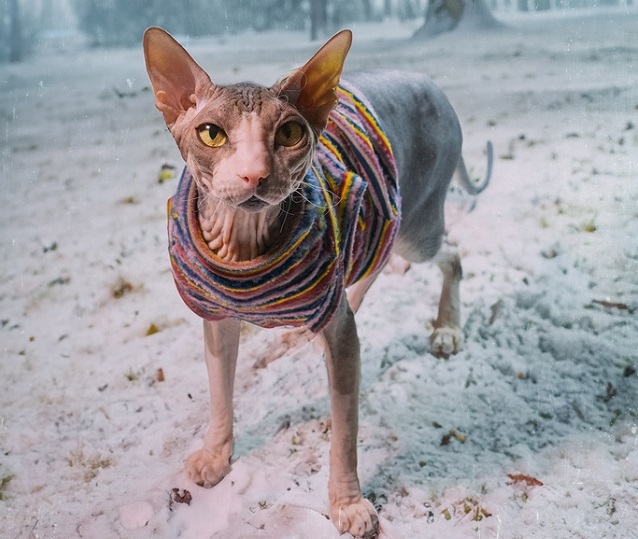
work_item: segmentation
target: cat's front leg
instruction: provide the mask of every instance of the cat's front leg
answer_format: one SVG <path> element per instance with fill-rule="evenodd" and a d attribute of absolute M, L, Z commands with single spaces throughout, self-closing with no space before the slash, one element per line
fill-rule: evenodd
<path fill-rule="evenodd" d="M 203 447 L 188 458 L 185 465 L 187 474 L 196 484 L 208 488 L 218 484 L 230 470 L 230 461 L 233 445 L 233 390 L 239 342 L 240 322 L 232 318 L 219 321 L 204 321 L 205 354 L 209 380 L 211 413 L 209 429 L 205 437 Z"/>
<path fill-rule="evenodd" d="M 360 379 L 360 359 L 359 342 L 353 314 L 344 295 L 338 311 L 322 335 L 324 343 L 330 390 L 332 421 L 330 457 L 329 497 L 330 505 L 330 517 L 340 533 L 350 532 L 356 538 L 377 538 L 379 525 L 377 513 L 371 503 L 362 497 L 357 471 L 358 402 Z"/>

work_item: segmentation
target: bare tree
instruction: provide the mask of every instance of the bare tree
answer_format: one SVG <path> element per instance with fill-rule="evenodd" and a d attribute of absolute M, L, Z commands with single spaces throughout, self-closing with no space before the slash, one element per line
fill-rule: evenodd
<path fill-rule="evenodd" d="M 9 7 L 9 19 L 10 23 L 9 42 L 9 62 L 20 62 L 23 57 L 23 39 L 18 0 L 10 0 Z"/>
<path fill-rule="evenodd" d="M 362 1 L 364 16 L 364 20 L 369 21 L 373 20 L 373 10 L 372 1 L 370 0 L 364 0 Z"/>
<path fill-rule="evenodd" d="M 388 18 L 392 17 L 393 8 L 391 0 L 384 0 L 384 15 L 387 19 Z"/>
<path fill-rule="evenodd" d="M 414 33 L 414 38 L 428 38 L 446 32 L 461 28 L 482 29 L 494 29 L 502 27 L 502 23 L 496 20 L 484 0 L 431 0 L 427 5 L 424 24 Z"/>
<path fill-rule="evenodd" d="M 327 14 L 327 0 L 310 0 L 310 7 L 311 31 L 311 40 L 315 40 L 318 39 L 319 35 L 326 32 L 328 19 Z"/>

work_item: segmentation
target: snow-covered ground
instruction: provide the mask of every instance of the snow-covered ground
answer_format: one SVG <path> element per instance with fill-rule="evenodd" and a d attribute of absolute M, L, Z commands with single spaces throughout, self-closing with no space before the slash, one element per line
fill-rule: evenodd
<path fill-rule="evenodd" d="M 466 161 L 477 177 L 484 173 L 486 140 L 493 140 L 496 154 L 494 182 L 468 213 L 469 200 L 456 191 L 449 197 L 449 230 L 464 255 L 463 316 L 465 351 L 445 362 L 428 353 L 428 323 L 435 315 L 440 283 L 438 269 L 416 265 L 404 276 L 387 272 L 377 281 L 357 316 L 363 357 L 359 468 L 365 493 L 379 507 L 384 538 L 638 538 L 638 374 L 638 13 L 634 10 L 609 11 L 599 18 L 563 13 L 510 20 L 510 29 L 493 35 L 447 35 L 423 44 L 406 40 L 413 28 L 394 25 L 354 26 L 355 43 L 347 67 L 391 66 L 427 72 L 447 91 L 464 124 Z M 323 360 L 312 344 L 259 369 L 253 365 L 262 352 L 277 344 L 278 333 L 246 327 L 240 352 L 236 398 L 236 457 L 231 474 L 215 489 L 201 489 L 184 478 L 182 460 L 199 445 L 206 426 L 208 401 L 200 322 L 182 303 L 173 286 L 166 251 L 165 204 L 177 181 L 157 182 L 162 163 L 182 166 L 176 149 L 152 103 L 140 48 L 132 50 L 72 50 L 56 47 L 21 65 L 0 67 L 0 337 L 0 536 L 10 538 L 301 538 L 338 537 L 327 514 L 328 405 Z M 272 34 L 192 41 L 187 47 L 217 82 L 249 79 L 268 84 L 308 57 L 317 46 L 299 34 Z"/>

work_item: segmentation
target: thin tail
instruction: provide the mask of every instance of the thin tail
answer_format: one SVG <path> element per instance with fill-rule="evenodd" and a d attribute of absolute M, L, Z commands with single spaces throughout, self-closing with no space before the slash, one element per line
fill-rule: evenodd
<path fill-rule="evenodd" d="M 486 176 L 481 183 L 477 183 L 470 179 L 462 156 L 460 159 L 457 167 L 458 177 L 461 184 L 466 191 L 471 195 L 477 195 L 486 189 L 490 182 L 492 173 L 493 157 L 493 148 L 492 144 L 489 140 L 487 143 L 487 169 Z"/>

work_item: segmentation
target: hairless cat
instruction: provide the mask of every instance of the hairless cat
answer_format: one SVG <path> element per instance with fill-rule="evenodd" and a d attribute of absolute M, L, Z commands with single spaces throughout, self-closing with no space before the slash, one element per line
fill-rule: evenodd
<path fill-rule="evenodd" d="M 176 193 L 169 203 L 169 248 L 174 279 L 182 299 L 204 322 L 205 354 L 209 377 L 211 408 L 210 425 L 202 447 L 186 460 L 187 475 L 200 486 L 213 487 L 230 471 L 233 440 L 232 398 L 241 320 L 265 327 L 287 326 L 303 328 L 319 336 L 325 348 L 332 417 L 329 486 L 330 517 L 339 531 L 366 538 L 378 536 L 379 520 L 373 505 L 362 496 L 357 470 L 358 397 L 360 377 L 360 351 L 354 316 L 365 294 L 393 252 L 410 262 L 436 261 L 443 273 L 443 288 L 431 343 L 433 354 L 445 357 L 457 353 L 462 346 L 459 289 L 462 272 L 458 251 L 443 242 L 445 197 L 454 172 L 468 192 L 476 195 L 489 184 L 493 150 L 488 142 L 488 172 L 480 186 L 470 182 L 461 154 L 462 136 L 457 116 L 443 92 L 424 75 L 383 70 L 341 75 L 352 37 L 349 30 L 338 32 L 303 66 L 284 76 L 270 88 L 248 83 L 224 86 L 213 83 L 207 74 L 171 36 L 160 28 L 149 28 L 144 35 L 144 53 L 157 105 L 187 164 Z"/>

